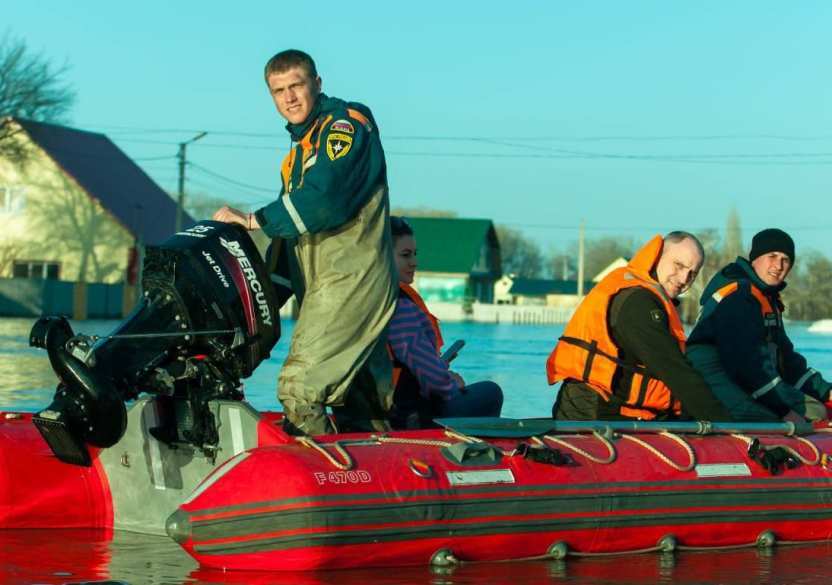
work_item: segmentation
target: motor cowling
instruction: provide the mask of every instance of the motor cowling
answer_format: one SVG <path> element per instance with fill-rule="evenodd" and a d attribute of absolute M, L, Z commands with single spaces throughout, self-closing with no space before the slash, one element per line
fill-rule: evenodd
<path fill-rule="evenodd" d="M 144 391 L 168 397 L 185 403 L 191 426 L 183 439 L 204 448 L 217 438 L 212 416 L 204 403 L 211 399 L 242 399 L 241 384 L 268 355 L 280 336 L 279 307 L 287 298 L 284 290 L 278 298 L 260 254 L 245 230 L 233 224 L 204 221 L 171 237 L 160 246 L 147 248 L 142 271 L 142 295 L 132 313 L 109 335 L 102 337 L 75 335 L 65 317 L 42 317 L 31 330 L 30 345 L 47 349 L 51 365 L 60 380 L 53 403 L 33 420 L 59 459 L 76 464 L 90 464 L 85 444 L 101 447 L 113 446 L 125 432 L 126 416 L 124 403 Z M 182 431 L 157 429 L 159 437 L 183 441 Z"/>

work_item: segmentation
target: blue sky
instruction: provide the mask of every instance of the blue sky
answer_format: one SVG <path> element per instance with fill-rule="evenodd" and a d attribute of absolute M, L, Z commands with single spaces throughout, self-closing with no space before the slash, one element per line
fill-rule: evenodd
<path fill-rule="evenodd" d="M 828 73 L 832 45 L 832 2 L 718 1 L 684 2 L 650 1 L 477 3 L 473 2 L 154 2 L 43 2 L 12 0 L 4 2 L 2 31 L 25 40 L 30 48 L 71 66 L 68 78 L 79 94 L 70 125 L 105 132 L 167 190 L 176 190 L 176 144 L 205 129 L 210 134 L 189 148 L 188 190 L 258 207 L 277 195 L 279 162 L 290 144 L 262 80 L 262 66 L 273 53 L 291 47 L 304 49 L 315 57 L 327 94 L 369 104 L 377 117 L 387 153 L 393 206 L 440 208 L 517 227 L 547 247 L 564 247 L 576 239 L 578 221 L 585 220 L 588 236 L 621 235 L 644 239 L 658 231 L 722 227 L 732 206 L 738 209 L 746 243 L 756 230 L 776 225 L 793 233 L 800 252 L 810 247 L 832 256 L 829 192 L 832 188 L 832 76 Z"/>

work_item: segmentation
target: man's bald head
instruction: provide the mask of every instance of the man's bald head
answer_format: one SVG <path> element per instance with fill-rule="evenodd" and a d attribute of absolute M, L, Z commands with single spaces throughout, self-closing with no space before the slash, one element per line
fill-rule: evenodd
<path fill-rule="evenodd" d="M 704 249 L 700 241 L 692 233 L 681 231 L 674 231 L 667 234 L 664 238 L 662 254 L 656 265 L 656 279 L 670 298 L 674 299 L 690 288 L 699 272 L 704 261 Z"/>

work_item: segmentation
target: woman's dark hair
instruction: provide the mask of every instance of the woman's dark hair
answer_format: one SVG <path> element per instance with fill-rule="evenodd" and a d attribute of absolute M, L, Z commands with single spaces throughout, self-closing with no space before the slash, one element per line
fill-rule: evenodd
<path fill-rule="evenodd" d="M 391 232 L 394 239 L 403 236 L 412 236 L 414 232 L 408 221 L 404 217 L 391 215 L 390 218 Z"/>

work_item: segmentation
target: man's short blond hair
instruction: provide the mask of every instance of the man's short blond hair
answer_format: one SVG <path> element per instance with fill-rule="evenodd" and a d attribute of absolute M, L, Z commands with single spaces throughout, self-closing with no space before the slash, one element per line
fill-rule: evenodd
<path fill-rule="evenodd" d="M 304 52 L 296 49 L 288 49 L 278 53 L 269 59 L 264 69 L 264 77 L 268 84 L 268 77 L 272 74 L 279 73 L 283 73 L 294 67 L 303 67 L 311 79 L 316 79 L 318 76 L 315 64 L 311 56 Z"/>

